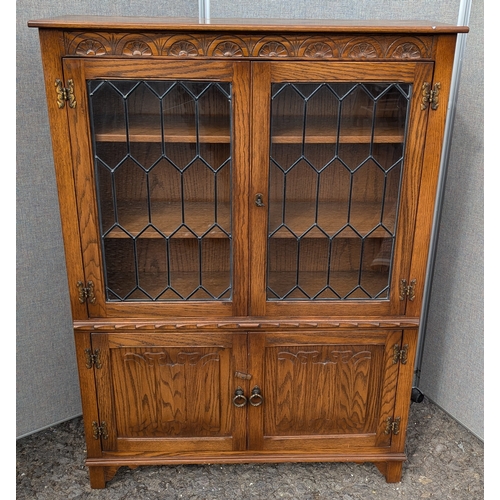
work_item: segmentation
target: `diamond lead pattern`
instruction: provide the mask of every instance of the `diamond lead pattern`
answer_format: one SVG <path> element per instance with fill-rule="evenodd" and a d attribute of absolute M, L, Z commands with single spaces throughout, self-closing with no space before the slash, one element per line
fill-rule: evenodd
<path fill-rule="evenodd" d="M 232 292 L 231 175 L 231 86 L 225 83 L 176 81 L 94 80 L 88 82 L 96 182 L 107 301 L 153 301 L 230 300 Z"/>
<path fill-rule="evenodd" d="M 286 83 L 272 85 L 269 192 L 269 226 L 267 256 L 267 300 L 363 299 L 388 298 L 396 231 L 397 213 L 403 168 L 403 159 L 411 86 L 404 84 L 325 83 L 321 84 Z"/>

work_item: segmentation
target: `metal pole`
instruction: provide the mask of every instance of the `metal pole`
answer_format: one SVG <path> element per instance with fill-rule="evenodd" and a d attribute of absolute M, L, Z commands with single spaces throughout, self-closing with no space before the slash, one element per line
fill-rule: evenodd
<path fill-rule="evenodd" d="M 456 105 L 458 97 L 459 82 L 466 42 L 466 34 L 460 33 L 457 37 L 457 42 L 451 83 L 450 94 L 441 161 L 436 198 L 436 203 L 433 221 L 433 229 L 431 237 L 429 258 L 427 265 L 426 286 L 425 284 L 418 345 L 417 348 L 415 368 L 414 387 L 418 389 L 420 378 L 423 351 L 428 317 L 429 301 L 437 247 L 439 223 L 441 217 L 443 201 L 444 189 L 450 153 L 450 147 L 456 110 Z M 469 24 L 472 0 L 461 0 L 457 23 L 456 25 L 465 26 Z"/>
<path fill-rule="evenodd" d="M 210 21 L 210 0 L 199 0 L 199 18 L 200 22 L 207 23 L 211 22 Z"/>

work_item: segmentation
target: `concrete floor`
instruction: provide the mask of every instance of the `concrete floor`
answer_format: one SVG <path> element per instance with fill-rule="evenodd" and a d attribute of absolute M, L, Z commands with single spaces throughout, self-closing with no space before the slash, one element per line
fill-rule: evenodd
<path fill-rule="evenodd" d="M 82 419 L 78 418 L 21 439 L 17 443 L 17 500 L 56 500 L 85 499 L 115 500 L 198 499 L 202 500 L 289 499 L 311 500 L 324 499 L 354 500 L 393 499 L 480 500 L 484 498 L 484 457 L 483 442 L 472 434 L 426 398 L 422 403 L 412 403 L 406 450 L 408 458 L 403 467 L 402 483 L 388 485 L 373 464 L 330 463 L 306 464 L 280 464 L 151 466 L 134 469 L 120 468 L 105 490 L 90 490 L 86 466 Z"/>

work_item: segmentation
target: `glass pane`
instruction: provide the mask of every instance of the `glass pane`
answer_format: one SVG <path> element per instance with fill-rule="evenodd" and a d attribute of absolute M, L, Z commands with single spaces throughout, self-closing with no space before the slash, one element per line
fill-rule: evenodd
<path fill-rule="evenodd" d="M 107 301 L 157 301 L 230 300 L 232 295 L 231 146 L 231 85 L 226 83 L 175 81 L 114 80 L 90 80 L 88 84 L 96 185 Z"/>
<path fill-rule="evenodd" d="M 393 259 L 411 88 L 409 84 L 381 83 L 281 83 L 272 85 L 267 280 L 267 300 L 305 300 L 388 299 Z"/>

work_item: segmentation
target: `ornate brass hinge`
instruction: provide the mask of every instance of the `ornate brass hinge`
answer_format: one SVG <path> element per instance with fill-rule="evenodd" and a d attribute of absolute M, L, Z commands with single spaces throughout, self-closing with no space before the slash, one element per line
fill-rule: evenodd
<path fill-rule="evenodd" d="M 106 422 L 103 421 L 100 426 L 99 426 L 97 422 L 93 421 L 92 424 L 93 434 L 93 438 L 97 440 L 97 439 L 101 438 L 104 439 L 108 439 L 108 435 L 107 426 Z"/>
<path fill-rule="evenodd" d="M 399 362 L 402 364 L 406 364 L 408 359 L 408 348 L 409 348 L 408 344 L 404 344 L 401 348 L 399 344 L 395 344 L 393 348 L 394 355 L 393 356 L 393 364 L 395 364 Z"/>
<path fill-rule="evenodd" d="M 422 98 L 421 109 L 426 110 L 430 104 L 431 110 L 436 110 L 439 105 L 439 95 L 441 84 L 437 82 L 432 90 L 431 90 L 429 82 L 424 82 L 422 89 Z"/>
<path fill-rule="evenodd" d="M 411 280 L 409 285 L 406 279 L 401 279 L 400 282 L 400 299 L 401 301 L 405 300 L 406 296 L 412 302 L 415 298 L 415 293 L 416 279 Z"/>
<path fill-rule="evenodd" d="M 64 88 L 62 81 L 56 78 L 55 83 L 57 98 L 57 103 L 59 108 L 62 109 L 67 101 L 70 108 L 76 108 L 76 100 L 74 94 L 74 83 L 72 79 L 68 80 L 68 86 Z"/>
<path fill-rule="evenodd" d="M 102 368 L 102 364 L 100 358 L 100 349 L 96 349 L 94 352 L 93 350 L 88 348 L 89 349 L 85 349 L 86 363 L 86 368 L 90 369 L 95 366 L 95 368 L 100 369 Z"/>
<path fill-rule="evenodd" d="M 400 424 L 401 418 L 399 417 L 392 419 L 392 417 L 388 417 L 386 421 L 386 428 L 384 432 L 384 434 L 388 435 L 392 433 L 392 434 L 396 435 L 399 434 L 400 428 Z"/>
<path fill-rule="evenodd" d="M 79 302 L 84 303 L 87 299 L 90 303 L 94 304 L 96 300 L 94 293 L 94 285 L 92 281 L 88 281 L 86 288 L 81 280 L 77 282 L 77 287 L 79 291 Z"/>

